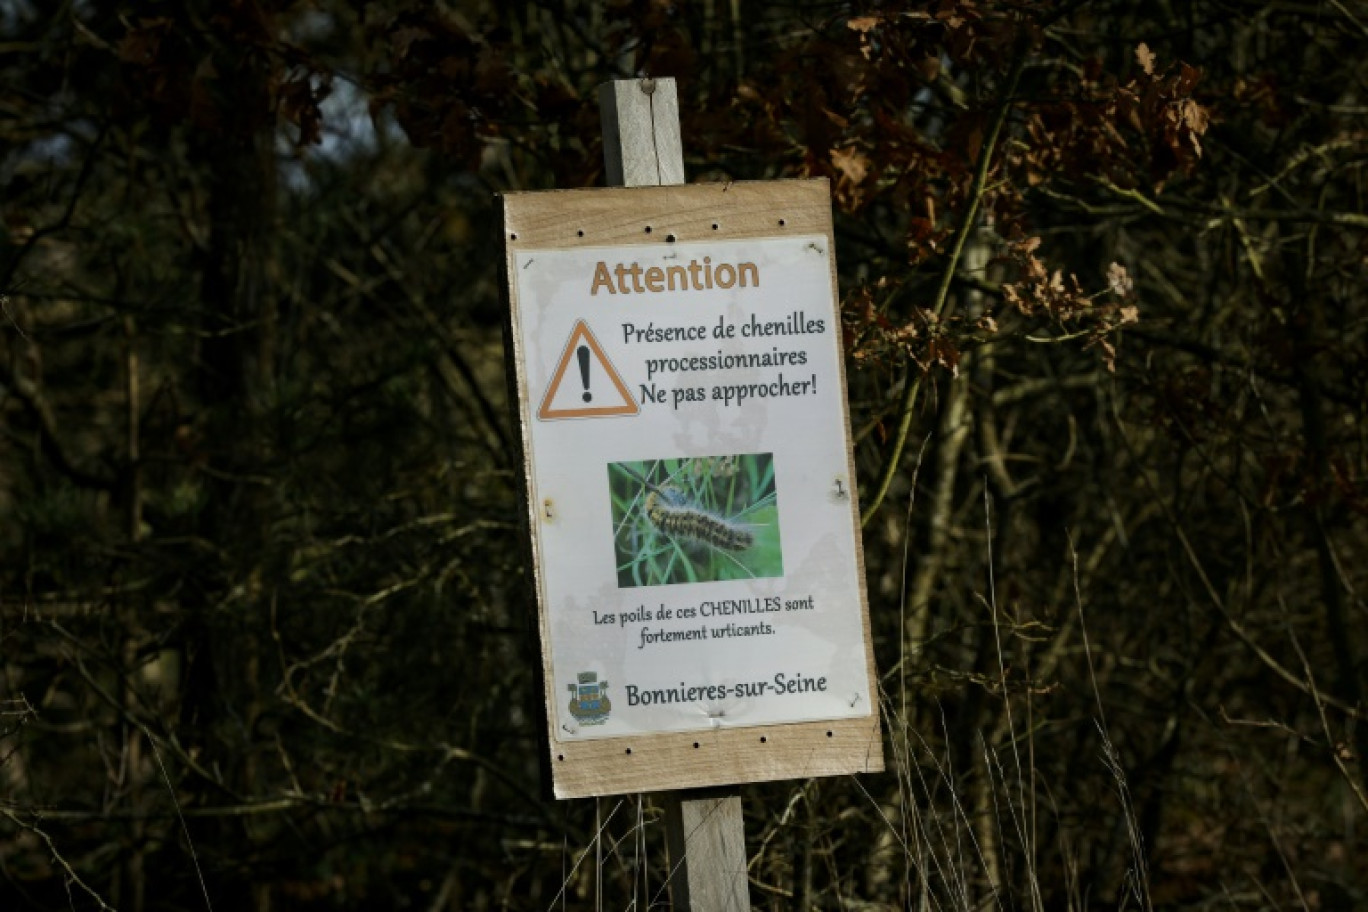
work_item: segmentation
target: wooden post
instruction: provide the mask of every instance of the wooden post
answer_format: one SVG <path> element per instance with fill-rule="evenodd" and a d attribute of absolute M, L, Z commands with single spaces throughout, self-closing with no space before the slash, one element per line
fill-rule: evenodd
<path fill-rule="evenodd" d="M 739 789 L 731 787 L 677 792 L 665 795 L 666 835 L 671 875 L 670 883 L 675 912 L 746 912 L 750 909 L 743 821 Z"/>
<path fill-rule="evenodd" d="M 685 183 L 676 82 L 671 78 L 660 79 L 618 80 L 600 85 L 598 91 L 604 146 L 606 183 L 611 186 L 638 186 L 681 185 Z"/>
<path fill-rule="evenodd" d="M 676 792 L 665 796 L 666 828 L 673 905 L 676 912 L 746 912 L 750 909 L 744 831 L 739 788 L 726 788 Z M 672 78 L 618 80 L 600 85 L 598 92 L 604 143 L 606 182 L 612 186 L 682 185 L 685 181 L 676 82 Z"/>

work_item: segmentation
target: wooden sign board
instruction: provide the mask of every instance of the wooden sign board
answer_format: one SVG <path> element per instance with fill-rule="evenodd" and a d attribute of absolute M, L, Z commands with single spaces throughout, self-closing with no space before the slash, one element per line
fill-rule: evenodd
<path fill-rule="evenodd" d="M 513 193 L 503 197 L 513 371 L 523 439 L 554 793 L 563 798 L 882 770 L 883 764 L 843 372 L 828 185 L 817 180 Z"/>

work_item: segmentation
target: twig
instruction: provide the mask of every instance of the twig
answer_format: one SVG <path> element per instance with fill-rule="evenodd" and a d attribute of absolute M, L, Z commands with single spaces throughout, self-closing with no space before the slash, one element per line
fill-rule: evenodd
<path fill-rule="evenodd" d="M 427 305 L 421 293 L 415 290 L 379 241 L 369 245 L 369 252 L 404 295 L 404 299 L 417 314 L 435 338 L 466 386 L 480 416 L 493 438 L 492 454 L 497 462 L 506 465 L 512 450 L 503 421 L 481 385 L 471 364 L 461 353 L 447 328 Z M 384 300 L 372 292 L 370 296 Z"/>
<path fill-rule="evenodd" d="M 990 491 L 986 479 L 983 487 L 989 593 L 989 601 L 1005 714 L 1016 773 L 1018 794 L 1022 814 L 1035 803 L 1034 789 L 1029 804 L 1025 792 L 1021 760 L 1008 686 L 998 615 L 992 548 L 993 534 Z M 1026 834 L 1022 819 L 1012 807 L 1009 799 L 1008 804 L 1018 837 L 1028 858 L 1033 856 L 1035 847 Z M 1043 905 L 1034 865 L 1027 864 L 1027 873 L 1033 908 L 1040 909 Z M 989 747 L 984 741 L 985 758 Z M 1006 790 L 1006 781 L 1003 777 L 1003 785 Z M 1026 697 L 1029 702 L 1029 689 Z"/>
<path fill-rule="evenodd" d="M 569 885 L 580 865 L 589 854 L 591 847 L 586 847 L 576 860 L 569 872 L 565 875 L 560 889 L 547 907 L 548 911 L 554 909 L 556 905 L 568 892 Z M 606 819 L 602 819 L 592 839 L 593 844 L 592 848 L 597 848 L 606 828 L 624 801 L 620 799 L 609 813 Z"/>
<path fill-rule="evenodd" d="M 324 812 L 372 817 L 379 815 L 402 817 L 424 816 L 438 819 L 539 830 L 548 829 L 547 818 L 539 816 L 489 813 L 472 809 L 438 804 L 386 802 L 378 807 L 362 800 L 337 802 L 327 797 L 287 793 L 285 797 L 228 805 L 181 808 L 181 815 L 187 819 L 240 819 L 299 811 Z M 75 823 L 163 820 L 172 815 L 164 812 L 90 810 L 14 804 L 10 802 L 0 802 L 0 812 L 27 812 L 46 820 Z"/>
<path fill-rule="evenodd" d="M 1288 629 L 1289 637 L 1302 665 L 1314 704 L 1316 708 L 1332 759 L 1345 781 L 1349 786 L 1363 809 L 1368 813 L 1368 797 L 1361 786 L 1345 765 L 1330 729 L 1324 706 L 1324 702 L 1320 695 L 1308 660 L 1290 623 Z M 1368 758 L 1359 757 L 1359 762 L 1364 763 Z"/>
<path fill-rule="evenodd" d="M 1136 820 L 1124 769 L 1121 765 L 1119 755 L 1110 739 L 1087 631 L 1077 573 L 1077 553 L 1072 538 L 1072 533 L 1068 533 L 1069 550 L 1073 572 L 1075 599 L 1089 675 L 1099 715 L 1095 721 L 1102 742 L 1103 758 L 1115 783 L 1123 817 L 1130 840 L 1134 867 L 1131 872 L 1134 878 L 1132 889 L 1141 908 L 1149 912 L 1153 907 L 1149 891 L 1148 874 L 1142 834 Z"/>
<path fill-rule="evenodd" d="M 91 144 L 90 149 L 78 173 L 72 193 L 60 218 L 54 223 L 31 232 L 23 244 L 10 260 L 0 278 L 0 287 L 8 288 L 23 261 L 43 238 L 62 231 L 69 227 L 80 199 L 92 174 L 103 142 L 110 128 L 106 123 L 101 128 Z"/>
<path fill-rule="evenodd" d="M 48 455 L 54 467 L 78 486 L 98 490 L 111 490 L 115 484 L 112 476 L 88 469 L 78 464 L 72 450 L 63 439 L 60 423 L 50 403 L 43 393 L 38 381 L 24 377 L 19 369 L 13 368 L 0 359 L 0 383 L 9 388 L 36 419 L 39 427 L 38 436 L 43 449 Z"/>
<path fill-rule="evenodd" d="M 906 670 L 908 665 L 906 627 L 908 568 L 910 561 L 910 547 L 912 536 L 912 515 L 916 500 L 918 479 L 926 447 L 931 437 L 929 432 L 922 442 L 913 471 L 905 520 L 903 545 L 899 607 L 899 650 L 900 654 L 899 667 L 899 681 L 900 709 L 904 719 L 907 720 L 907 693 Z"/>
<path fill-rule="evenodd" d="M 68 887 L 74 883 L 97 903 L 100 910 L 116 911 L 106 903 L 101 896 L 83 881 L 58 850 L 51 836 L 39 827 L 36 822 L 32 823 L 22 820 L 10 810 L 0 808 L 0 813 L 21 828 L 33 833 L 43 839 L 54 861 L 65 871 Z"/>
<path fill-rule="evenodd" d="M 19 324 L 11 313 L 8 307 L 9 299 L 7 295 L 0 293 L 0 310 L 8 320 L 22 339 L 27 342 L 32 343 L 32 339 L 29 336 Z"/>
<path fill-rule="evenodd" d="M 208 911 L 212 912 L 212 904 L 204 877 L 194 848 L 192 839 L 180 807 L 179 801 L 163 761 L 155 740 L 147 729 L 143 726 L 142 730 L 152 749 L 171 797 L 176 814 L 186 838 L 190 854 L 204 897 Z"/>

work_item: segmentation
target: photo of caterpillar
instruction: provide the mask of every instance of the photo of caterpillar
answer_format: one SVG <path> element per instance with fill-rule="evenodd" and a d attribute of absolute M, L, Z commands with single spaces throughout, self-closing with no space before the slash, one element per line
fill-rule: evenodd
<path fill-rule="evenodd" d="M 643 460 L 608 464 L 618 586 L 627 587 L 779 577 L 784 574 L 772 453 Z"/>

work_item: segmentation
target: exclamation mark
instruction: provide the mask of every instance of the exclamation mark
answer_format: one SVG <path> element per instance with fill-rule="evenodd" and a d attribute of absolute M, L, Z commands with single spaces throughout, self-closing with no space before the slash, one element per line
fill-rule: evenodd
<path fill-rule="evenodd" d="M 590 349 L 584 345 L 580 345 L 577 349 L 577 355 L 584 391 L 581 397 L 585 403 L 592 401 L 592 394 L 589 390 Z"/>

